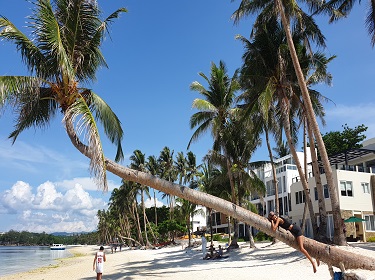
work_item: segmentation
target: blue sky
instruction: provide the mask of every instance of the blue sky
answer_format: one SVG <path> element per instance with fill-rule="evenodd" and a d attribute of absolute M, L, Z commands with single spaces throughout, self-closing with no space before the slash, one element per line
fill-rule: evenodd
<path fill-rule="evenodd" d="M 176 153 L 185 150 L 192 133 L 189 127 L 190 116 L 195 112 L 190 106 L 198 94 L 189 90 L 189 85 L 194 81 L 204 82 L 197 73 L 202 72 L 208 75 L 211 62 L 218 63 L 220 59 L 226 63 L 230 74 L 241 65 L 242 45 L 235 38 L 236 33 L 248 37 L 251 26 L 250 20 L 245 20 L 236 27 L 230 17 L 241 1 L 194 0 L 186 1 L 101 0 L 99 4 L 105 16 L 122 6 L 129 10 L 112 27 L 111 37 L 104 42 L 103 52 L 110 68 L 98 71 L 97 81 L 88 86 L 106 100 L 121 120 L 125 134 L 123 141 L 125 157 L 124 165 L 129 164 L 129 157 L 137 148 L 147 155 L 158 156 L 163 147 L 167 146 Z M 6 138 L 12 130 L 14 116 L 5 110 L 0 119 L 0 232 L 12 229 L 41 232 L 68 231 L 93 231 L 97 226 L 96 211 L 106 208 L 110 194 L 99 190 L 90 178 L 87 159 L 74 149 L 65 132 L 59 115 L 46 130 L 29 130 L 20 135 L 14 145 Z M 351 128 L 363 123 L 368 127 L 367 138 L 375 137 L 375 115 L 373 94 L 375 57 L 364 24 L 366 5 L 356 6 L 349 18 L 329 26 L 326 19 L 319 19 L 318 23 L 327 39 L 326 55 L 338 55 L 328 69 L 334 77 L 332 87 L 319 86 L 320 92 L 334 102 L 326 104 L 326 127 L 321 127 L 322 133 L 341 129 L 346 122 Z M 0 75 L 25 75 L 26 71 L 13 45 L 0 41 Z M 0 14 L 8 18 L 19 28 L 24 31 L 25 22 L 32 6 L 25 0 L 15 0 L 2 3 Z M 191 146 L 199 162 L 211 146 L 210 137 L 206 136 Z M 114 158 L 116 149 L 103 138 L 105 152 L 108 158 Z M 108 173 L 110 189 L 120 186 L 121 180 Z M 262 147 L 255 154 L 252 160 L 266 159 L 266 148 Z"/>

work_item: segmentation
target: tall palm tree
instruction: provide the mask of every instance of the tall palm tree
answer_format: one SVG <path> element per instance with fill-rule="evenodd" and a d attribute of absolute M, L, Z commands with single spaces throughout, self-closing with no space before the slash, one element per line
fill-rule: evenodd
<path fill-rule="evenodd" d="M 236 204 L 242 207 L 243 201 L 247 200 L 252 190 L 259 189 L 259 182 L 263 188 L 265 188 L 263 183 L 255 176 L 250 176 L 247 170 L 251 157 L 256 149 L 261 144 L 260 135 L 255 128 L 253 123 L 249 121 L 244 121 L 242 116 L 238 115 L 231 118 L 228 126 L 223 135 L 224 145 L 231 162 L 233 163 L 231 167 L 236 189 L 237 199 Z M 234 223 L 234 237 L 231 246 L 238 246 L 237 244 L 239 233 L 238 221 L 235 218 Z"/>
<path fill-rule="evenodd" d="M 169 147 L 164 147 L 162 151 L 161 151 L 158 159 L 158 163 L 160 170 L 160 176 L 161 178 L 166 180 L 172 182 L 176 181 L 177 177 L 177 173 L 175 169 L 173 157 L 174 153 L 174 151 L 169 149 Z M 175 198 L 174 196 L 166 193 L 161 197 L 166 198 L 164 197 L 169 197 L 170 215 L 170 219 L 173 219 L 173 214 L 175 202 L 174 203 Z"/>
<path fill-rule="evenodd" d="M 229 77 L 224 61 L 220 61 L 219 66 L 214 63 L 211 64 L 211 69 L 210 78 L 201 72 L 199 74 L 208 84 L 208 89 L 198 82 L 194 82 L 190 85 L 191 90 L 199 92 L 205 99 L 194 99 L 192 107 L 197 109 L 200 111 L 191 116 L 190 121 L 190 127 L 193 129 L 197 127 L 190 140 L 188 146 L 189 149 L 191 143 L 199 138 L 204 133 L 210 130 L 214 141 L 213 146 L 213 150 L 218 151 L 223 151 L 226 161 L 229 181 L 231 187 L 232 203 L 236 203 L 236 193 L 232 174 L 231 173 L 231 163 L 223 144 L 223 135 L 230 118 L 237 110 L 234 106 L 235 98 L 235 93 L 241 88 L 237 80 L 237 72 L 236 70 L 232 78 Z"/>
<path fill-rule="evenodd" d="M 325 171 L 327 183 L 330 192 L 333 216 L 334 218 L 334 243 L 338 245 L 346 245 L 345 237 L 341 229 L 341 215 L 337 187 L 334 182 L 332 170 L 318 124 L 314 114 L 313 106 L 309 97 L 309 93 L 301 66 L 299 62 L 298 57 L 291 33 L 291 23 L 293 19 L 297 19 L 298 26 L 306 27 L 306 42 L 314 41 L 319 44 L 324 46 L 324 37 L 311 17 L 306 15 L 294 0 L 283 3 L 281 0 L 272 1 L 268 0 L 261 1 L 241 0 L 241 4 L 232 16 L 237 23 L 242 17 L 262 11 L 257 17 L 256 25 L 260 25 L 268 20 L 270 15 L 279 15 L 287 38 L 288 46 L 299 85 L 304 103 L 306 107 L 306 117 L 307 117 L 315 138 Z M 306 4 L 313 6 L 318 5 L 318 2 L 311 1 Z"/>
<path fill-rule="evenodd" d="M 95 1 L 83 0 L 56 0 L 52 2 L 48 0 L 36 0 L 33 12 L 31 28 L 33 37 L 29 38 L 17 28 L 14 24 L 4 17 L 0 17 L 0 38 L 15 44 L 21 55 L 23 61 L 30 72 L 31 76 L 0 76 L 0 108 L 11 106 L 18 115 L 15 124 L 15 129 L 9 136 L 14 142 L 20 133 L 31 127 L 46 127 L 54 116 L 61 112 L 70 139 L 78 138 L 85 143 L 85 151 L 90 157 L 90 170 L 98 181 L 98 185 L 107 190 L 105 159 L 97 125 L 97 121 L 103 125 L 105 133 L 113 144 L 117 145 L 116 161 L 121 160 L 123 156 L 121 145 L 123 133 L 119 119 L 105 102 L 95 93 L 91 89 L 81 86 L 95 80 L 98 67 L 107 66 L 100 49 L 102 43 L 109 26 L 121 13 L 126 12 L 124 8 L 119 9 L 103 20 L 99 19 L 100 11 Z"/>
<path fill-rule="evenodd" d="M 145 154 L 144 154 L 139 150 L 135 150 L 131 156 L 130 157 L 130 162 L 131 160 L 130 166 L 132 169 L 137 170 L 142 172 L 146 172 L 147 171 L 145 159 Z M 150 246 L 150 245 L 147 234 L 147 225 L 146 218 L 145 203 L 144 199 L 145 193 L 149 198 L 149 191 L 147 186 L 140 184 L 138 190 L 140 191 L 141 197 L 141 204 L 143 215 L 144 231 L 146 242 L 146 246 Z"/>
<path fill-rule="evenodd" d="M 157 159 L 155 156 L 150 156 L 148 158 L 147 157 L 146 168 L 151 175 L 156 176 L 159 174 L 159 167 Z M 153 193 L 155 216 L 155 224 L 157 227 L 158 223 L 157 214 L 156 195 L 156 192 L 155 189 Z"/>
<path fill-rule="evenodd" d="M 275 18 L 271 18 L 268 23 L 255 30 L 253 43 L 241 37 L 242 41 L 246 44 L 246 48 L 247 52 L 244 56 L 246 66 L 241 73 L 242 79 L 249 79 L 255 86 L 255 90 L 245 93 L 245 97 L 249 102 L 249 108 L 252 110 L 256 109 L 263 115 L 265 119 L 269 118 L 269 113 L 274 106 L 280 110 L 280 115 L 283 122 L 283 128 L 288 141 L 289 146 L 299 172 L 301 181 L 304 188 L 314 232 L 317 227 L 316 221 L 306 179 L 295 150 L 296 136 L 294 121 L 296 114 L 301 111 L 301 107 L 305 108 L 304 104 L 301 100 L 293 69 L 290 62 L 289 53 L 285 51 L 286 40 L 284 31 Z M 310 72 L 316 61 L 321 61 L 327 63 L 331 61 L 318 53 L 307 54 L 306 49 L 301 44 L 302 39 L 301 34 L 298 29 L 293 34 L 293 39 L 297 47 L 302 66 L 306 75 Z M 326 77 L 328 73 L 319 73 L 314 75 L 313 81 L 319 78 L 319 81 L 323 81 L 321 77 Z M 319 70 L 324 69 L 319 66 Z"/>
<path fill-rule="evenodd" d="M 178 152 L 174 163 L 175 169 L 176 170 L 180 186 L 181 185 L 186 183 L 186 181 L 185 180 L 187 171 L 186 160 L 184 155 L 183 152 Z"/>
<path fill-rule="evenodd" d="M 281 158 L 290 154 L 290 149 L 287 143 L 281 139 L 277 142 L 277 146 L 276 147 L 272 149 L 276 154 L 276 157 L 275 155 L 273 156 L 277 159 Z"/>
<path fill-rule="evenodd" d="M 148 173 L 137 171 L 121 165 L 110 159 L 104 158 L 105 166 L 99 164 L 95 165 L 103 171 L 107 170 L 118 176 L 127 182 L 134 182 L 151 187 L 157 190 L 186 199 L 194 203 L 209 207 L 253 225 L 270 235 L 275 236 L 290 246 L 297 248 L 294 238 L 282 232 L 274 232 L 270 229 L 268 220 L 240 207 L 233 207 L 233 204 L 219 198 L 182 186 L 178 186 L 171 182 L 156 177 Z M 3 23 L 9 21 L 0 17 L 2 23 L 1 32 L 1 38 L 7 38 L 17 44 L 23 55 L 23 59 L 34 73 L 41 73 L 40 69 L 45 69 L 50 74 L 43 77 L 59 75 L 60 66 L 64 73 L 69 73 L 75 69 L 80 73 L 79 77 L 94 76 L 95 71 L 84 71 L 80 68 L 65 67 L 71 65 L 65 60 L 66 54 L 58 55 L 66 42 L 61 40 L 62 36 L 57 38 L 59 49 L 55 48 L 56 36 L 42 36 L 43 42 L 51 40 L 51 44 L 41 44 L 45 51 L 37 52 L 38 48 L 33 46 L 38 40 L 28 40 L 11 24 L 7 24 L 5 29 Z M 373 269 L 374 258 L 364 257 L 352 252 L 348 253 L 338 248 L 327 253 L 325 245 L 305 239 L 305 247 L 313 257 L 318 257 L 327 264 L 337 266 L 341 263 L 348 269 L 354 268 Z M 50 20 L 59 15 L 60 19 L 50 26 L 58 27 L 63 23 L 87 22 L 75 20 L 74 15 L 79 11 L 79 17 L 84 17 L 97 23 L 97 6 L 95 1 L 73 0 L 55 1 L 55 3 L 63 3 L 57 8 L 64 16 L 50 12 L 51 6 L 49 2 L 40 0 L 35 3 L 49 8 L 44 12 L 49 16 L 45 18 Z M 25 100 L 34 92 L 36 87 L 29 87 L 31 81 L 41 81 L 22 77 L 12 79 L 2 77 L 0 83 L 0 105 L 20 105 L 25 104 Z M 49 34 L 65 35 L 72 47 L 67 49 L 74 50 L 74 46 L 78 46 L 85 50 L 87 47 L 94 46 L 88 50 L 94 52 L 85 59 L 78 55 L 73 59 L 90 70 L 97 70 L 96 64 L 91 60 L 100 57 L 100 63 L 104 60 L 99 51 L 100 44 L 98 40 L 94 40 L 90 46 L 87 36 L 91 36 L 92 32 L 82 34 L 83 38 L 72 44 L 76 39 L 75 34 L 82 32 L 68 26 L 59 32 L 49 32 Z M 91 159 L 94 154 L 89 148 L 93 143 L 88 146 L 77 135 L 72 122 L 77 115 L 67 114 L 66 121 L 69 136 L 72 143 L 82 154 Z M 37 119 L 36 125 L 43 125 L 49 118 L 36 118 L 47 115 L 45 108 L 49 109 L 44 99 L 39 98 L 39 107 L 33 106 L 30 112 L 25 109 L 29 114 L 31 119 Z M 40 21 L 35 20 L 30 24 L 37 24 L 35 35 L 39 32 L 45 32 L 42 17 Z M 125 9 L 109 17 L 100 27 L 100 31 L 106 30 L 107 25 Z M 56 54 L 58 64 L 52 60 L 47 62 L 40 59 L 49 52 L 53 58 Z M 108 122 L 104 122 L 108 126 L 109 132 L 119 128 L 119 122 Z M 24 125 L 23 128 L 29 128 L 34 123 L 29 121 L 22 122 L 23 118 L 19 118 L 19 122 Z M 120 143 L 120 137 L 112 137 L 115 143 Z M 19 110 L 14 110 L 17 115 L 22 113 L 22 105 Z M 88 24 L 83 24 L 84 28 L 92 30 Z M 105 119 L 108 115 L 104 114 L 97 117 Z M 114 112 L 102 110 L 107 113 L 112 116 Z M 21 86 L 20 80 L 28 82 Z M 42 10 L 37 4 L 36 11 Z M 66 82 L 67 76 L 60 80 Z M 52 113 L 57 111 L 52 109 L 48 111 Z M 119 132 L 113 136 L 120 136 Z M 34 16 L 38 18 L 38 12 Z M 102 35 L 101 31 L 96 34 Z M 62 105 L 61 109 L 67 107 Z M 70 91 L 66 94 L 70 96 Z M 23 94 L 25 98 L 20 98 Z M 61 98 L 66 98 L 64 94 Z M 95 102 L 100 102 L 95 98 Z M 102 38 L 93 36 L 97 39 Z M 21 36 L 13 36 L 15 34 Z"/>

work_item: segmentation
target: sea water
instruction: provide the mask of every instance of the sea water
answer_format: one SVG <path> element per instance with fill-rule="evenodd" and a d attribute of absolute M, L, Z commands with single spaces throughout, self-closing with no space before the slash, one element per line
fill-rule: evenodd
<path fill-rule="evenodd" d="M 56 263 L 56 259 L 68 257 L 71 255 L 68 250 L 52 250 L 48 247 L 42 246 L 0 246 L 0 255 L 1 263 L 0 276 L 12 274 L 29 271 L 37 268 L 52 265 Z"/>

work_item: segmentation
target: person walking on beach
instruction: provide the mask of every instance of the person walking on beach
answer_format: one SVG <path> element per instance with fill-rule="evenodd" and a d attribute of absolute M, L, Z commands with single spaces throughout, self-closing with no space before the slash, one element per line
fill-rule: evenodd
<path fill-rule="evenodd" d="M 103 245 L 101 246 L 99 250 L 100 251 L 96 253 L 95 256 L 93 264 L 93 268 L 94 272 L 96 270 L 97 275 L 96 279 L 99 280 L 101 280 L 104 266 L 104 262 L 106 261 L 106 258 Z"/>
<path fill-rule="evenodd" d="M 311 263 L 312 264 L 314 273 L 316 273 L 317 270 L 316 265 L 312 258 L 306 250 L 303 245 L 304 237 L 301 229 L 298 225 L 294 224 L 292 224 L 287 220 L 282 217 L 278 217 L 272 210 L 268 215 L 268 219 L 271 223 L 271 228 L 274 232 L 279 226 L 286 230 L 290 231 L 296 239 L 298 244 L 299 249 L 308 259 Z M 318 259 L 317 262 L 318 267 L 320 263 Z"/>
<path fill-rule="evenodd" d="M 202 236 L 202 247 L 203 259 L 205 259 L 207 250 L 206 249 L 207 245 L 207 241 L 205 237 L 205 233 L 203 233 Z"/>

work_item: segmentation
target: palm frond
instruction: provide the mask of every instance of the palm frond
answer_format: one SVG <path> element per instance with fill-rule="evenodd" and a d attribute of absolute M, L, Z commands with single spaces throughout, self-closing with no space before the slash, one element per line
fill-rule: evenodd
<path fill-rule="evenodd" d="M 59 25 L 58 19 L 56 18 L 50 1 L 44 0 L 40 0 L 35 3 L 36 7 L 33 16 L 30 17 L 34 22 L 34 33 L 38 40 L 38 46 L 46 59 L 46 61 L 43 69 L 38 72 L 46 74 L 50 77 L 54 77 L 60 72 L 66 85 L 75 78 L 75 72 L 71 61 L 69 57 L 68 52 L 64 43 L 64 39 L 62 36 L 63 32 Z"/>
<path fill-rule="evenodd" d="M 48 126 L 51 120 L 55 115 L 58 109 L 58 105 L 56 101 L 52 98 L 53 94 L 50 88 L 38 88 L 37 98 L 31 98 L 31 100 L 28 96 L 25 98 L 21 98 L 17 103 L 17 111 L 19 112 L 18 117 L 16 121 L 15 130 L 8 137 L 12 139 L 12 143 L 14 143 L 20 133 L 29 128 L 33 126 L 34 127 L 43 128 Z"/>
<path fill-rule="evenodd" d="M 112 110 L 107 103 L 96 94 L 90 90 L 87 101 L 89 107 L 95 115 L 95 119 L 100 121 L 103 126 L 105 134 L 113 144 L 117 145 L 117 150 L 115 160 L 119 161 L 123 160 L 124 156 L 123 154 L 121 142 L 123 137 L 123 132 L 120 121 L 116 115 Z"/>
<path fill-rule="evenodd" d="M 44 57 L 36 45 L 23 33 L 14 26 L 14 24 L 4 17 L 0 17 L 0 38 L 1 38 L 14 43 L 16 45 L 16 49 L 20 51 L 22 59 L 25 63 L 29 71 L 32 73 L 37 70 L 44 65 Z M 36 72 L 40 75 L 40 70 Z"/>
<path fill-rule="evenodd" d="M 195 98 L 192 104 L 192 108 L 194 108 L 198 110 L 209 112 L 214 112 L 218 109 L 215 106 L 208 101 L 207 100 L 199 99 L 197 98 L 196 100 Z"/>
<path fill-rule="evenodd" d="M 98 129 L 96 125 L 94 117 L 88 105 L 83 98 L 80 98 L 72 105 L 66 110 L 63 121 L 66 122 L 69 118 L 74 124 L 76 133 L 78 137 L 81 137 L 81 142 L 87 145 L 87 150 L 90 156 L 90 171 L 93 175 L 96 181 L 97 185 L 101 187 L 103 191 L 107 191 L 108 187 L 106 177 L 106 170 L 105 159 L 100 138 Z"/>

